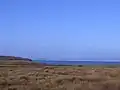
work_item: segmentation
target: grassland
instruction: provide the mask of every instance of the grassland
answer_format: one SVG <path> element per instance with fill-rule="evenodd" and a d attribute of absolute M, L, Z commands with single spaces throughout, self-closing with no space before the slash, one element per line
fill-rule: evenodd
<path fill-rule="evenodd" d="M 1 61 L 0 64 L 0 90 L 120 90 L 120 68 L 118 67 L 110 68 L 112 67 L 106 68 L 108 67 L 86 67 L 68 66 L 42 66 L 36 63 L 27 62 L 17 61 Z"/>

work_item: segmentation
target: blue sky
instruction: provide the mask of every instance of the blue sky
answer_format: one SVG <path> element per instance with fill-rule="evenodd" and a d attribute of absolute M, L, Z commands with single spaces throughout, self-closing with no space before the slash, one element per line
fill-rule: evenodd
<path fill-rule="evenodd" d="M 27 57 L 38 58 L 44 58 L 57 60 L 67 58 L 102 58 L 120 58 L 120 1 L 118 0 L 1 0 L 0 3 L 0 42 L 1 40 L 0 47 L 0 54 L 3 55 L 11 55 Z"/>

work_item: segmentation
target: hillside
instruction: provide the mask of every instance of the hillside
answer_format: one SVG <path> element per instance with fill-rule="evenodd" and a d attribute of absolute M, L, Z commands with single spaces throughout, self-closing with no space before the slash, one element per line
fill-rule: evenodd
<path fill-rule="evenodd" d="M 0 60 L 22 60 L 29 61 L 33 61 L 31 59 L 27 58 L 18 57 L 12 56 L 0 56 Z"/>
<path fill-rule="evenodd" d="M 31 59 L 27 58 L 18 57 L 12 56 L 0 56 L 0 67 L 41 67 L 46 66 L 46 64 L 33 62 Z"/>

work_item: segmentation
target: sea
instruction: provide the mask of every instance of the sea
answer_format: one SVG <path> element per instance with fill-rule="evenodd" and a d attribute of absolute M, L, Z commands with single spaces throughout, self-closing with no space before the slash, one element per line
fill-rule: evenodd
<path fill-rule="evenodd" d="M 107 61 L 99 61 L 95 60 L 97 61 L 93 60 L 95 61 L 89 61 L 91 60 L 87 61 L 78 60 L 80 61 L 77 60 L 76 62 L 75 60 L 69 61 L 70 60 L 64 61 L 62 61 L 58 60 L 60 61 L 56 60 L 33 60 L 33 62 L 43 63 L 47 64 L 56 65 L 120 65 L 120 60 L 118 61 L 112 61 L 114 60 L 110 61 L 109 60 Z"/>

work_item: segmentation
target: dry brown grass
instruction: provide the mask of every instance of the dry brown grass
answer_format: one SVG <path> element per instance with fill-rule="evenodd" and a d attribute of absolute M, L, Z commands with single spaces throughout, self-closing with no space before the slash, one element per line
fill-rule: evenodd
<path fill-rule="evenodd" d="M 98 67 L 94 68 L 88 67 L 64 67 L 62 66 L 58 67 L 54 66 L 42 67 L 33 67 L 31 64 L 23 67 L 22 65 L 18 67 L 18 64 L 13 64 L 13 62 L 11 66 L 7 64 L 2 64 L 1 63 L 2 67 L 0 67 L 0 90 L 120 90 L 120 68 L 108 68 Z"/>

